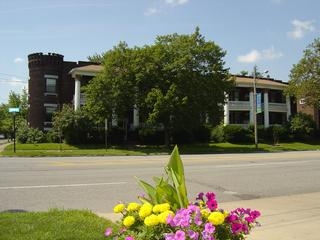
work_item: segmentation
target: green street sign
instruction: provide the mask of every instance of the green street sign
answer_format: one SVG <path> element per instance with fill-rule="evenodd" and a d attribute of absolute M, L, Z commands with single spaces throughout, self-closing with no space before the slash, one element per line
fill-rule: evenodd
<path fill-rule="evenodd" d="M 18 108 L 9 108 L 9 112 L 12 113 L 12 112 L 15 113 L 20 111 L 20 109 Z"/>

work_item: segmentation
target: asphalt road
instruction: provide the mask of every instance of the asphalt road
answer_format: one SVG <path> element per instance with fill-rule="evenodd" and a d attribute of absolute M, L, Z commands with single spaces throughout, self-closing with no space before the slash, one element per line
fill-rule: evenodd
<path fill-rule="evenodd" d="M 71 208 L 88 209 L 98 212 L 111 212 L 114 205 L 119 201 L 135 201 L 137 195 L 142 192 L 133 176 L 152 182 L 152 176 L 159 176 L 164 172 L 163 168 L 168 161 L 169 156 L 140 156 L 138 157 L 85 157 L 63 158 L 0 158 L 0 211 L 13 210 L 39 211 L 57 207 L 67 209 Z M 193 199 L 199 191 L 212 191 L 216 193 L 219 202 L 225 202 L 309 193 L 320 192 L 320 151 L 304 152 L 269 153 L 245 154 L 183 155 L 182 158 L 184 163 L 189 199 Z"/>

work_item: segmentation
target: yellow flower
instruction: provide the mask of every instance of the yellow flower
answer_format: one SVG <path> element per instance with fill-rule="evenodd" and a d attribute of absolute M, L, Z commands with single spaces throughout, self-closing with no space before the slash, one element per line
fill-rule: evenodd
<path fill-rule="evenodd" d="M 201 211 L 201 215 L 205 217 L 208 217 L 210 213 L 208 209 L 202 209 Z"/>
<path fill-rule="evenodd" d="M 165 211 L 159 214 L 158 216 L 159 222 L 165 224 L 167 223 L 167 219 L 169 215 L 175 216 L 174 215 L 174 213 L 172 211 L 168 210 L 169 211 Z"/>
<path fill-rule="evenodd" d="M 157 215 L 153 214 L 152 214 L 148 216 L 144 219 L 144 224 L 147 226 L 154 226 L 159 224 L 159 219 Z"/>
<path fill-rule="evenodd" d="M 219 212 L 212 212 L 208 217 L 209 222 L 210 222 L 214 225 L 216 226 L 222 224 L 224 221 L 225 217 L 223 213 Z"/>
<path fill-rule="evenodd" d="M 154 207 L 150 204 L 148 203 L 146 203 L 142 205 L 139 211 L 139 214 L 140 218 L 144 219 L 144 218 L 148 216 L 152 213 L 152 209 Z"/>
<path fill-rule="evenodd" d="M 123 219 L 123 224 L 125 227 L 129 227 L 133 225 L 135 222 L 135 218 L 132 216 L 128 216 Z"/>
<path fill-rule="evenodd" d="M 227 211 L 223 211 L 224 217 L 226 218 L 229 214 L 229 212 Z"/>
<path fill-rule="evenodd" d="M 117 204 L 114 208 L 114 210 L 113 208 L 114 213 L 120 213 L 125 209 L 125 205 L 123 204 Z"/>
<path fill-rule="evenodd" d="M 161 204 L 156 204 L 153 208 L 153 212 L 155 213 L 159 213 L 164 212 L 170 210 L 170 206 L 169 203 L 165 203 Z"/>
<path fill-rule="evenodd" d="M 129 203 L 127 207 L 127 211 L 136 211 L 140 208 L 140 204 L 139 204 L 135 202 L 131 202 L 133 203 Z"/>

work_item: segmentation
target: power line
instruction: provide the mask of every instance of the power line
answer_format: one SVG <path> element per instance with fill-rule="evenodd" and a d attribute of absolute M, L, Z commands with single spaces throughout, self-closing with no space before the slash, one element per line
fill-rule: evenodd
<path fill-rule="evenodd" d="M 0 75 L 3 75 L 12 77 L 23 78 L 27 78 L 25 76 L 21 76 L 13 74 L 5 73 L 0 72 Z"/>
<path fill-rule="evenodd" d="M 1 78 L 0 76 L 0 82 L 11 83 L 26 83 L 29 81 L 17 80 L 13 79 Z"/>

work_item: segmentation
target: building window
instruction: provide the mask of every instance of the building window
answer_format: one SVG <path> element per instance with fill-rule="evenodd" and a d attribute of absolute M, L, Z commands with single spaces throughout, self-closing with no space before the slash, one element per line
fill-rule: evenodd
<path fill-rule="evenodd" d="M 45 106 L 45 122 L 52 122 L 53 114 L 57 109 L 57 107 L 55 106 Z"/>
<path fill-rule="evenodd" d="M 306 104 L 306 99 L 305 98 L 301 98 L 299 101 L 299 104 L 302 105 Z"/>
<path fill-rule="evenodd" d="M 56 79 L 48 78 L 46 80 L 46 92 L 49 93 L 56 93 Z"/>
<path fill-rule="evenodd" d="M 286 113 L 278 112 L 269 112 L 269 123 L 273 125 L 273 124 L 277 124 L 281 125 L 285 124 L 287 120 L 287 116 Z"/>
<path fill-rule="evenodd" d="M 270 104 L 271 103 L 286 103 L 286 98 L 284 94 L 283 95 L 283 91 L 279 90 L 270 90 L 268 94 Z"/>
<path fill-rule="evenodd" d="M 230 111 L 229 114 L 229 123 L 232 124 L 249 124 L 250 116 L 250 112 L 248 111 Z"/>
<path fill-rule="evenodd" d="M 249 97 L 250 89 L 248 88 L 235 88 L 234 90 L 230 92 L 229 97 L 229 101 L 249 101 Z"/>

